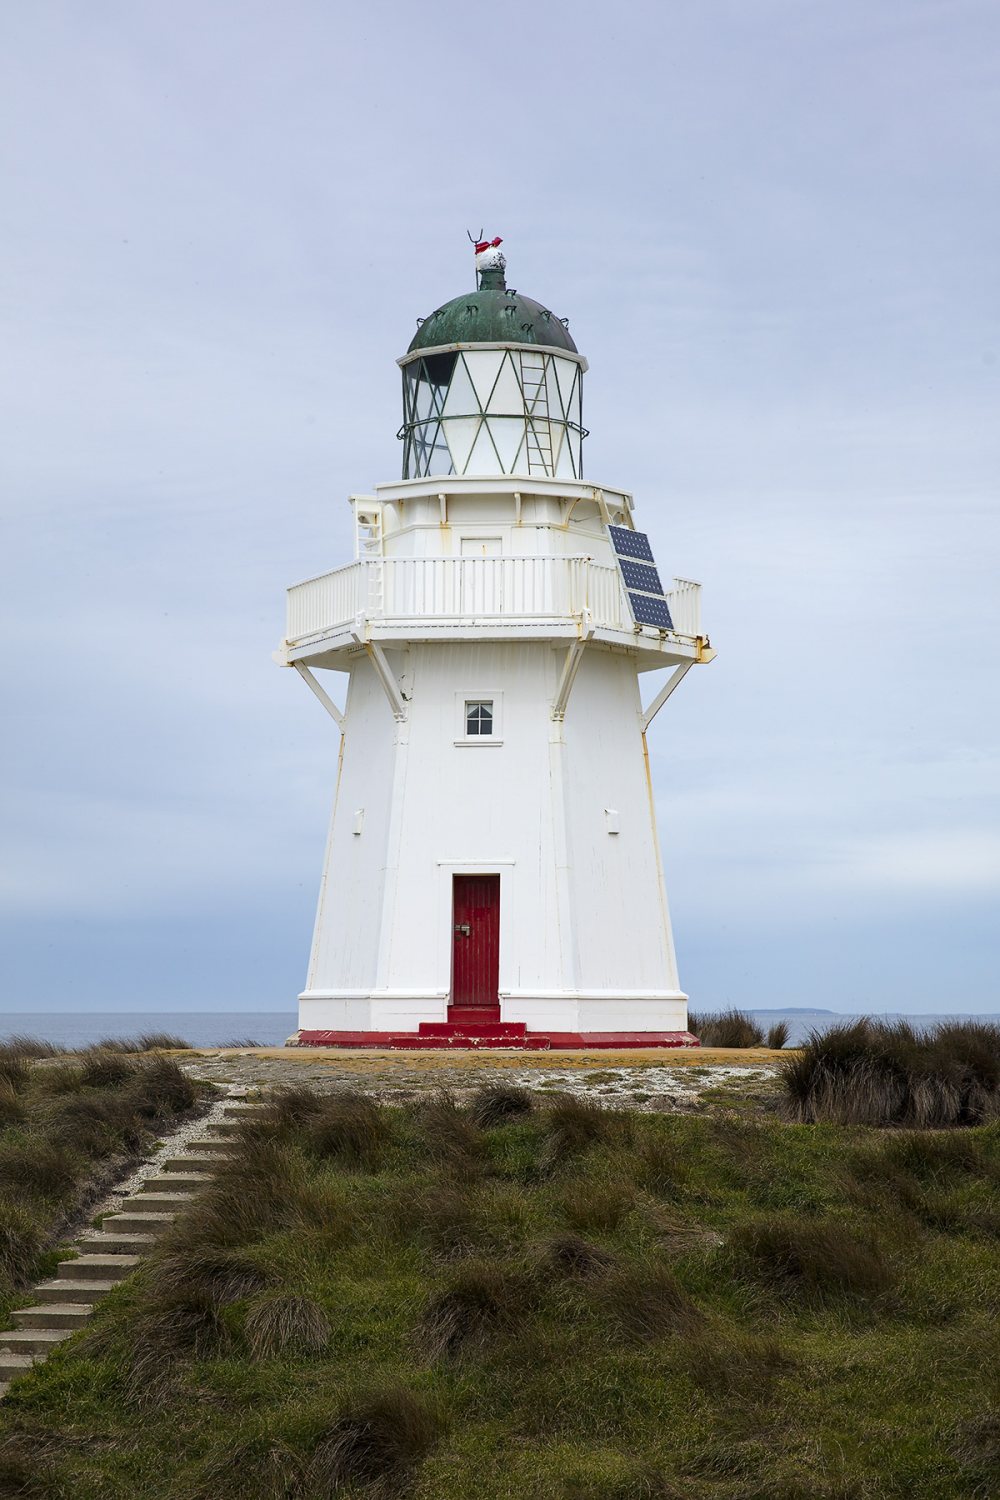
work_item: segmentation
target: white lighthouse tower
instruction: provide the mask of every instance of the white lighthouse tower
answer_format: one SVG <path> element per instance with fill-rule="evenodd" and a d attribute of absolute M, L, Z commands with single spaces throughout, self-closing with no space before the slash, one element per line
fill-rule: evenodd
<path fill-rule="evenodd" d="M 299 1040 L 345 1046 L 669 1046 L 691 1041 L 669 920 L 646 747 L 648 726 L 689 668 L 714 656 L 700 623 L 699 585 L 679 578 L 664 588 L 647 536 L 634 528 L 632 496 L 583 479 L 582 383 L 587 366 L 562 319 L 505 284 L 500 240 L 476 244 L 477 286 L 424 318 L 403 358 L 403 476 L 352 498 L 356 541 L 354 561 L 289 589 L 287 634 L 277 660 L 298 670 L 336 723 L 340 745 L 329 756 L 336 787 L 306 988 L 300 997 Z"/>

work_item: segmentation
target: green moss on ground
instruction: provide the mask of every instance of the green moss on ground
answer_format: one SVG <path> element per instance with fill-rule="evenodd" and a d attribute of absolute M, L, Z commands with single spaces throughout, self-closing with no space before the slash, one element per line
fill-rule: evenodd
<path fill-rule="evenodd" d="M 100 1305 L 93 1330 L 70 1341 L 11 1391 L 0 1413 L 0 1465 L 29 1450 L 45 1470 L 46 1495 L 83 1500 L 318 1500 L 327 1495 L 410 1495 L 419 1500 L 668 1500 L 778 1500 L 918 1496 L 931 1500 L 990 1494 L 1000 1460 L 1000 1391 L 995 1363 L 1000 1295 L 996 1190 L 1000 1175 L 1000 1132 L 994 1127 L 937 1135 L 606 1111 L 588 1100 L 541 1097 L 479 1112 L 502 1122 L 485 1129 L 445 1099 L 423 1107 L 379 1109 L 351 1094 L 321 1100 L 297 1089 L 244 1139 L 240 1158 L 180 1222 L 146 1269 Z"/>

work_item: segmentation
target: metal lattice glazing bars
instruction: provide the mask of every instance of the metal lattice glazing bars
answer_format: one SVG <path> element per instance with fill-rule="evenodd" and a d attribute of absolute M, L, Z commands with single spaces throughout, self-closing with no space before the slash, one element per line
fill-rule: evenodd
<path fill-rule="evenodd" d="M 403 370 L 404 423 L 397 435 L 404 441 L 403 478 L 421 478 L 445 474 L 511 473 L 580 479 L 582 475 L 582 373 L 577 362 L 537 350 L 496 348 L 432 354 L 411 362 Z"/>

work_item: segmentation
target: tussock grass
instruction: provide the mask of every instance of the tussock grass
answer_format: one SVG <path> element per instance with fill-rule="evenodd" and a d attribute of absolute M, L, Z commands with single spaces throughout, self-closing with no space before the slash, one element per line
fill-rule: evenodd
<path fill-rule="evenodd" d="M 786 1022 L 780 1021 L 772 1025 L 767 1032 L 766 1045 L 770 1050 L 782 1050 L 787 1044 L 790 1033 L 790 1027 Z"/>
<path fill-rule="evenodd" d="M 194 1107 L 198 1096 L 196 1085 L 174 1060 L 165 1058 L 157 1058 L 141 1065 L 133 1075 L 127 1095 L 128 1102 L 140 1118 L 151 1121 L 161 1120 L 186 1113 Z"/>
<path fill-rule="evenodd" d="M 640 1340 L 654 1340 L 667 1335 L 690 1331 L 700 1323 L 701 1314 L 669 1266 L 653 1261 L 620 1268 L 593 1284 L 592 1297 L 600 1311 L 606 1313 L 626 1336 Z"/>
<path fill-rule="evenodd" d="M 448 1091 L 441 1091 L 417 1109 L 417 1119 L 423 1142 L 434 1160 L 466 1172 L 473 1171 L 482 1149 L 482 1137 L 474 1122 Z"/>
<path fill-rule="evenodd" d="M 470 1116 L 474 1124 L 482 1129 L 491 1129 L 525 1117 L 531 1113 L 534 1107 L 534 1100 L 530 1091 L 522 1087 L 501 1082 L 496 1082 L 479 1089 L 470 1103 Z"/>
<path fill-rule="evenodd" d="M 83 1055 L 81 1064 L 76 1071 L 81 1086 L 99 1088 L 113 1088 L 133 1078 L 136 1072 L 136 1062 L 132 1056 L 119 1051 L 95 1049 Z"/>
<path fill-rule="evenodd" d="M 37 1096 L 54 1096 L 77 1093 L 84 1087 L 82 1068 L 77 1061 L 59 1060 L 32 1071 L 32 1089 Z"/>
<path fill-rule="evenodd" d="M 274 1274 L 243 1250 L 195 1243 L 176 1248 L 169 1245 L 151 1259 L 144 1271 L 144 1282 L 152 1298 L 168 1302 L 180 1294 L 190 1292 L 220 1308 L 260 1292 L 273 1282 Z"/>
<path fill-rule="evenodd" d="M 607 1233 L 617 1230 L 632 1211 L 636 1200 L 635 1190 L 624 1180 L 612 1181 L 589 1179 L 567 1184 L 558 1200 L 562 1216 L 571 1228 L 582 1234 Z"/>
<path fill-rule="evenodd" d="M 269 1093 L 264 1106 L 253 1120 L 246 1122 L 241 1129 L 245 1139 L 286 1137 L 311 1121 L 319 1114 L 322 1106 L 322 1096 L 306 1086 L 294 1086 L 276 1089 Z"/>
<path fill-rule="evenodd" d="M 679 1197 L 690 1174 L 690 1168 L 683 1156 L 672 1143 L 659 1136 L 641 1139 L 635 1154 L 634 1176 L 646 1190 L 661 1197 L 675 1199 Z"/>
<path fill-rule="evenodd" d="M 470 1196 L 451 1182 L 445 1183 L 433 1182 L 415 1191 L 411 1188 L 395 1196 L 389 1208 L 390 1217 L 397 1234 L 423 1244 L 436 1258 L 451 1259 L 472 1253 L 480 1241 Z"/>
<path fill-rule="evenodd" d="M 338 1416 L 317 1439 L 307 1471 L 306 1493 L 320 1497 L 358 1489 L 388 1497 L 402 1495 L 414 1471 L 429 1452 L 440 1434 L 440 1422 L 426 1402 L 402 1387 L 393 1387 L 357 1395 L 346 1403 Z"/>
<path fill-rule="evenodd" d="M 197 1478 L 183 1493 L 183 1500 L 302 1500 L 306 1466 L 303 1459 L 286 1441 L 265 1432 L 246 1438 L 227 1434 L 215 1446 Z"/>
<path fill-rule="evenodd" d="M 378 1102 L 359 1092 L 345 1090 L 335 1094 L 322 1096 L 320 1107 L 309 1123 L 306 1134 L 308 1148 L 319 1157 L 350 1167 L 359 1168 L 376 1162 L 387 1140 L 388 1130 L 382 1107 Z"/>
<path fill-rule="evenodd" d="M 141 1122 L 121 1094 L 91 1091 L 59 1096 L 48 1112 L 47 1133 L 52 1141 L 82 1153 L 90 1160 L 99 1161 L 118 1154 L 131 1154 L 138 1150 L 142 1137 Z"/>
<path fill-rule="evenodd" d="M 225 1354 L 232 1346 L 232 1331 L 216 1301 L 199 1290 L 183 1288 L 171 1294 L 140 1302 L 134 1309 L 126 1338 L 113 1324 L 98 1322 L 82 1338 L 84 1349 L 109 1358 L 127 1403 L 138 1408 L 154 1407 L 171 1396 L 191 1362 Z"/>
<path fill-rule="evenodd" d="M 0 1281 L 17 1286 L 25 1282 L 33 1269 L 44 1243 L 44 1229 L 39 1219 L 23 1205 L 4 1195 L 0 1200 Z"/>
<path fill-rule="evenodd" d="M 976 1125 L 1000 1118 L 1000 1027 L 986 1023 L 950 1023 L 922 1031 L 905 1022 L 863 1020 L 812 1033 L 802 1053 L 784 1063 L 782 1075 L 787 1109 L 791 1119 L 809 1123 L 825 1121 L 842 1125 L 900 1125 L 915 1128 Z"/>
<path fill-rule="evenodd" d="M 22 1034 L 13 1034 L 3 1040 L 0 1049 L 18 1053 L 25 1058 L 36 1060 L 57 1055 L 63 1050 L 47 1040 Z"/>
<path fill-rule="evenodd" d="M 15 1088 L 7 1080 L 1 1080 L 0 1085 L 0 1130 L 24 1120 L 27 1112 L 25 1102 Z"/>
<path fill-rule="evenodd" d="M 140 1034 L 137 1040 L 137 1050 L 144 1052 L 159 1051 L 194 1050 L 192 1044 L 185 1039 L 174 1034 L 161 1032 L 149 1032 Z"/>
<path fill-rule="evenodd" d="M 532 1287 L 529 1277 L 517 1267 L 512 1268 L 488 1261 L 464 1263 L 452 1275 L 447 1284 L 431 1296 L 423 1312 L 419 1332 L 420 1344 L 432 1360 L 465 1354 L 499 1333 L 508 1333 L 524 1321 L 531 1301 Z"/>
<path fill-rule="evenodd" d="M 270 1233 L 306 1225 L 316 1208 L 316 1198 L 307 1191 L 305 1166 L 302 1157 L 280 1143 L 257 1138 L 245 1144 L 244 1149 L 221 1165 L 211 1184 L 196 1197 L 161 1242 L 168 1252 L 194 1246 L 217 1249 L 253 1244 Z"/>
<path fill-rule="evenodd" d="M 0 1047 L 0 1081 L 13 1091 L 18 1091 L 26 1085 L 30 1076 L 29 1056 L 19 1047 L 8 1042 Z"/>
<path fill-rule="evenodd" d="M 775 1382 L 796 1370 L 796 1362 L 785 1345 L 771 1333 L 754 1333 L 733 1337 L 718 1329 L 704 1325 L 696 1329 L 680 1346 L 684 1370 L 698 1388 L 720 1400 L 726 1400 L 734 1396 L 757 1403 L 766 1403 L 772 1395 Z"/>
<path fill-rule="evenodd" d="M 546 1162 L 551 1168 L 566 1163 L 597 1144 L 609 1141 L 615 1134 L 620 1117 L 593 1100 L 570 1094 L 554 1095 L 545 1114 L 547 1142 Z"/>
<path fill-rule="evenodd" d="M 543 1266 L 558 1275 L 579 1278 L 586 1278 L 607 1274 L 615 1264 L 615 1258 L 610 1252 L 578 1235 L 565 1234 L 554 1236 L 543 1248 Z"/>
<path fill-rule="evenodd" d="M 738 1276 L 764 1286 L 781 1296 L 798 1297 L 815 1303 L 850 1298 L 868 1299 L 884 1297 L 895 1287 L 897 1277 L 883 1250 L 872 1238 L 862 1238 L 839 1221 L 814 1222 L 777 1218 L 755 1220 L 736 1226 L 728 1241 L 728 1256 Z"/>
<path fill-rule="evenodd" d="M 194 1050 L 191 1043 L 180 1037 L 167 1033 L 152 1032 L 141 1034 L 133 1038 L 123 1037 L 108 1037 L 100 1039 L 90 1050 L 100 1052 L 115 1052 L 123 1054 L 135 1054 L 159 1051 L 184 1050 Z"/>
<path fill-rule="evenodd" d="M 952 1431 L 949 1444 L 951 1451 L 972 1479 L 980 1479 L 980 1483 L 972 1493 L 986 1497 L 996 1493 L 997 1477 L 1000 1473 L 1000 1404 L 989 1403 L 981 1412 L 956 1424 Z"/>
<path fill-rule="evenodd" d="M 13 1433 L 0 1442 L 0 1496 L 15 1500 L 63 1500 L 68 1494 L 51 1463 L 36 1441 L 30 1435 Z"/>
<path fill-rule="evenodd" d="M 711 1047 L 744 1049 L 763 1046 L 765 1039 L 763 1030 L 755 1019 L 747 1013 L 734 1008 L 715 1015 L 690 1014 L 688 1020 L 689 1030 L 698 1037 L 703 1046 Z"/>
<path fill-rule="evenodd" d="M 94 1317 L 96 1345 L 71 1339 L 0 1406 L 0 1433 L 18 1421 L 75 1435 L 53 1454 L 54 1476 L 74 1497 L 141 1495 L 150 1500 L 302 1500 L 412 1494 L 413 1500 L 669 1496 L 695 1500 L 832 1500 L 836 1496 L 939 1500 L 981 1492 L 995 1457 L 983 1374 L 996 1343 L 1000 1258 L 973 1216 L 986 1213 L 1000 1173 L 1000 1126 L 956 1132 L 868 1132 L 864 1129 L 594 1110 L 574 1111 L 556 1167 L 548 1105 L 484 1128 L 452 1102 L 444 1123 L 411 1106 L 378 1111 L 379 1148 L 361 1160 L 314 1149 L 318 1104 L 302 1097 L 276 1110 L 273 1133 L 248 1125 L 235 1136 L 234 1157 L 171 1229 L 140 1275 L 102 1301 Z M 434 1137 L 456 1121 L 479 1142 L 470 1171 Z M 917 1223 L 896 1194 L 897 1183 L 936 1208 Z"/>
<path fill-rule="evenodd" d="M 79 1178 L 81 1169 L 79 1159 L 68 1149 L 43 1138 L 27 1135 L 19 1139 L 0 1140 L 0 1193 L 22 1193 L 32 1197 L 61 1198 L 69 1192 Z"/>
<path fill-rule="evenodd" d="M 282 1292 L 276 1292 L 257 1299 L 248 1309 L 244 1324 L 244 1334 L 253 1357 L 257 1359 L 269 1359 L 290 1353 L 303 1355 L 317 1353 L 327 1348 L 331 1338 L 331 1323 L 322 1307 L 314 1300 L 305 1296 Z"/>

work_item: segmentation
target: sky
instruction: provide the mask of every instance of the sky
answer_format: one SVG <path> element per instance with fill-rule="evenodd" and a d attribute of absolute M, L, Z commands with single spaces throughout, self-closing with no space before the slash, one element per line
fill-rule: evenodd
<path fill-rule="evenodd" d="M 422 316 L 473 283 L 468 231 L 504 236 L 509 283 L 564 315 L 590 366 L 585 391 L 587 477 L 629 490 L 664 571 L 703 580 L 703 614 L 718 660 L 690 674 L 651 729 L 651 751 L 681 979 L 696 1006 L 821 1006 L 837 1010 L 996 1011 L 1000 880 L 998 628 L 1000 11 L 993 0 L 667 0 L 593 8 L 556 0 L 484 5 L 235 0 L 35 0 L 5 7 L 0 24 L 0 475 L 4 733 L 0 739 L 0 1007 L 13 1011 L 282 1009 L 303 985 L 335 770 L 337 733 L 295 674 L 275 668 L 286 586 L 351 558 L 349 495 L 399 476 L 399 357 Z"/>

